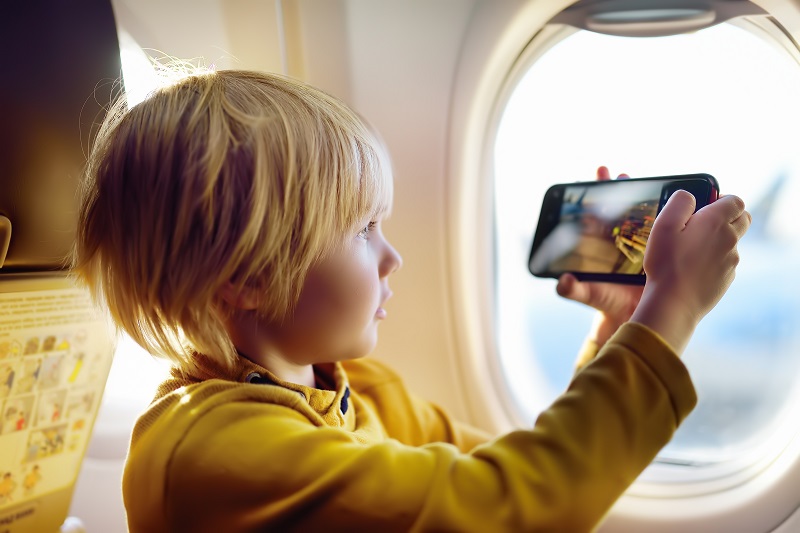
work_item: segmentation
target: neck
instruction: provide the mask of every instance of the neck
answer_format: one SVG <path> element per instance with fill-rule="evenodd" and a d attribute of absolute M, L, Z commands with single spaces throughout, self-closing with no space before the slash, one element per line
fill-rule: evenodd
<path fill-rule="evenodd" d="M 315 376 L 312 364 L 299 365 L 288 361 L 279 356 L 268 353 L 254 357 L 247 352 L 242 352 L 251 360 L 264 367 L 280 379 L 284 381 L 313 388 L 316 388 Z"/>
<path fill-rule="evenodd" d="M 226 326 L 234 345 L 240 354 L 255 363 L 267 369 L 278 378 L 284 381 L 313 388 L 316 386 L 313 365 L 308 363 L 296 363 L 283 356 L 281 352 L 270 340 L 271 336 L 260 325 L 253 314 L 228 319 Z"/>

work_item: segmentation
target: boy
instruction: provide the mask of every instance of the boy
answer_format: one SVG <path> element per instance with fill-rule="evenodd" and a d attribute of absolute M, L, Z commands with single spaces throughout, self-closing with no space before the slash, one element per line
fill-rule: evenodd
<path fill-rule="evenodd" d="M 654 226 L 645 266 L 649 279 L 641 295 L 564 279 L 560 292 L 604 310 L 595 340 L 603 349 L 577 373 L 568 391 L 539 417 L 534 428 L 494 438 L 450 419 L 446 413 L 409 393 L 395 374 L 379 362 L 359 359 L 373 349 L 389 296 L 388 277 L 401 266 L 401 258 L 382 234 L 381 223 L 392 203 L 391 167 L 379 140 L 350 109 L 321 91 L 280 77 L 237 70 L 194 75 L 160 90 L 129 111 L 112 113 L 98 136 L 89 161 L 74 261 L 75 271 L 107 305 L 115 321 L 144 347 L 174 361 L 173 377 L 160 386 L 155 401 L 135 426 L 122 483 L 130 531 L 305 531 L 309 530 L 454 531 L 590 530 L 667 441 L 696 402 L 691 380 L 678 357 L 700 319 L 713 307 L 731 283 L 738 258 L 736 244 L 750 223 L 740 199 L 728 195 L 695 215 L 692 195 L 676 192 Z"/>

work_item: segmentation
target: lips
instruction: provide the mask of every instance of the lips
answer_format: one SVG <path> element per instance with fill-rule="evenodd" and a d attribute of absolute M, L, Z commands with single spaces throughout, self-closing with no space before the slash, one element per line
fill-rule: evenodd
<path fill-rule="evenodd" d="M 383 319 L 387 317 L 387 313 L 383 306 L 389 298 L 393 295 L 392 291 L 387 289 L 386 293 L 382 299 L 381 303 L 377 310 L 375 314 L 376 318 Z"/>

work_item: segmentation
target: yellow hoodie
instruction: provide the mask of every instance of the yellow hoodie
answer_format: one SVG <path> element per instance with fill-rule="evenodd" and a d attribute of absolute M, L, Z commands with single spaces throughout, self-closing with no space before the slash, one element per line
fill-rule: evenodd
<path fill-rule="evenodd" d="M 332 390 L 314 389 L 284 382 L 243 357 L 235 370 L 224 371 L 207 358 L 199 357 L 196 375 L 183 376 L 177 371 L 159 389 L 157 397 L 135 427 L 124 474 L 123 490 L 130 532 L 359 531 L 492 531 L 588 531 L 596 527 L 611 506 L 666 443 L 697 401 L 687 370 L 671 349 L 653 331 L 636 324 L 625 324 L 592 361 L 576 374 L 567 392 L 538 417 L 533 430 L 520 430 L 492 439 L 481 431 L 453 421 L 441 409 L 410 394 L 395 373 L 376 361 L 367 359 L 316 367 L 318 382 L 329 383 Z"/>

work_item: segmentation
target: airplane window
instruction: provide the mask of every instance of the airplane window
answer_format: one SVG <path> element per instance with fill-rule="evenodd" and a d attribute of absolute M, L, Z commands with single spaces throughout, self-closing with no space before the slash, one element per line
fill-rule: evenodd
<path fill-rule="evenodd" d="M 520 76 L 503 110 L 494 148 L 497 341 L 505 387 L 511 391 L 521 422 L 528 423 L 566 387 L 572 375 L 574 359 L 595 313 L 555 295 L 555 280 L 535 279 L 527 270 L 528 253 L 545 189 L 554 183 L 592 180 L 599 165 L 637 177 L 705 172 L 716 176 L 722 190 L 742 196 L 753 216 L 752 227 L 740 244 L 741 261 L 735 282 L 720 304 L 703 320 L 683 358 L 695 380 L 700 403 L 659 457 L 661 463 L 717 467 L 725 461 L 763 455 L 763 447 L 781 441 L 782 423 L 796 405 L 800 340 L 800 232 L 794 214 L 800 191 L 800 135 L 794 125 L 800 122 L 800 68 L 786 52 L 738 25 L 723 24 L 691 34 L 652 38 L 613 37 L 584 31 L 573 33 L 549 49 Z"/>

